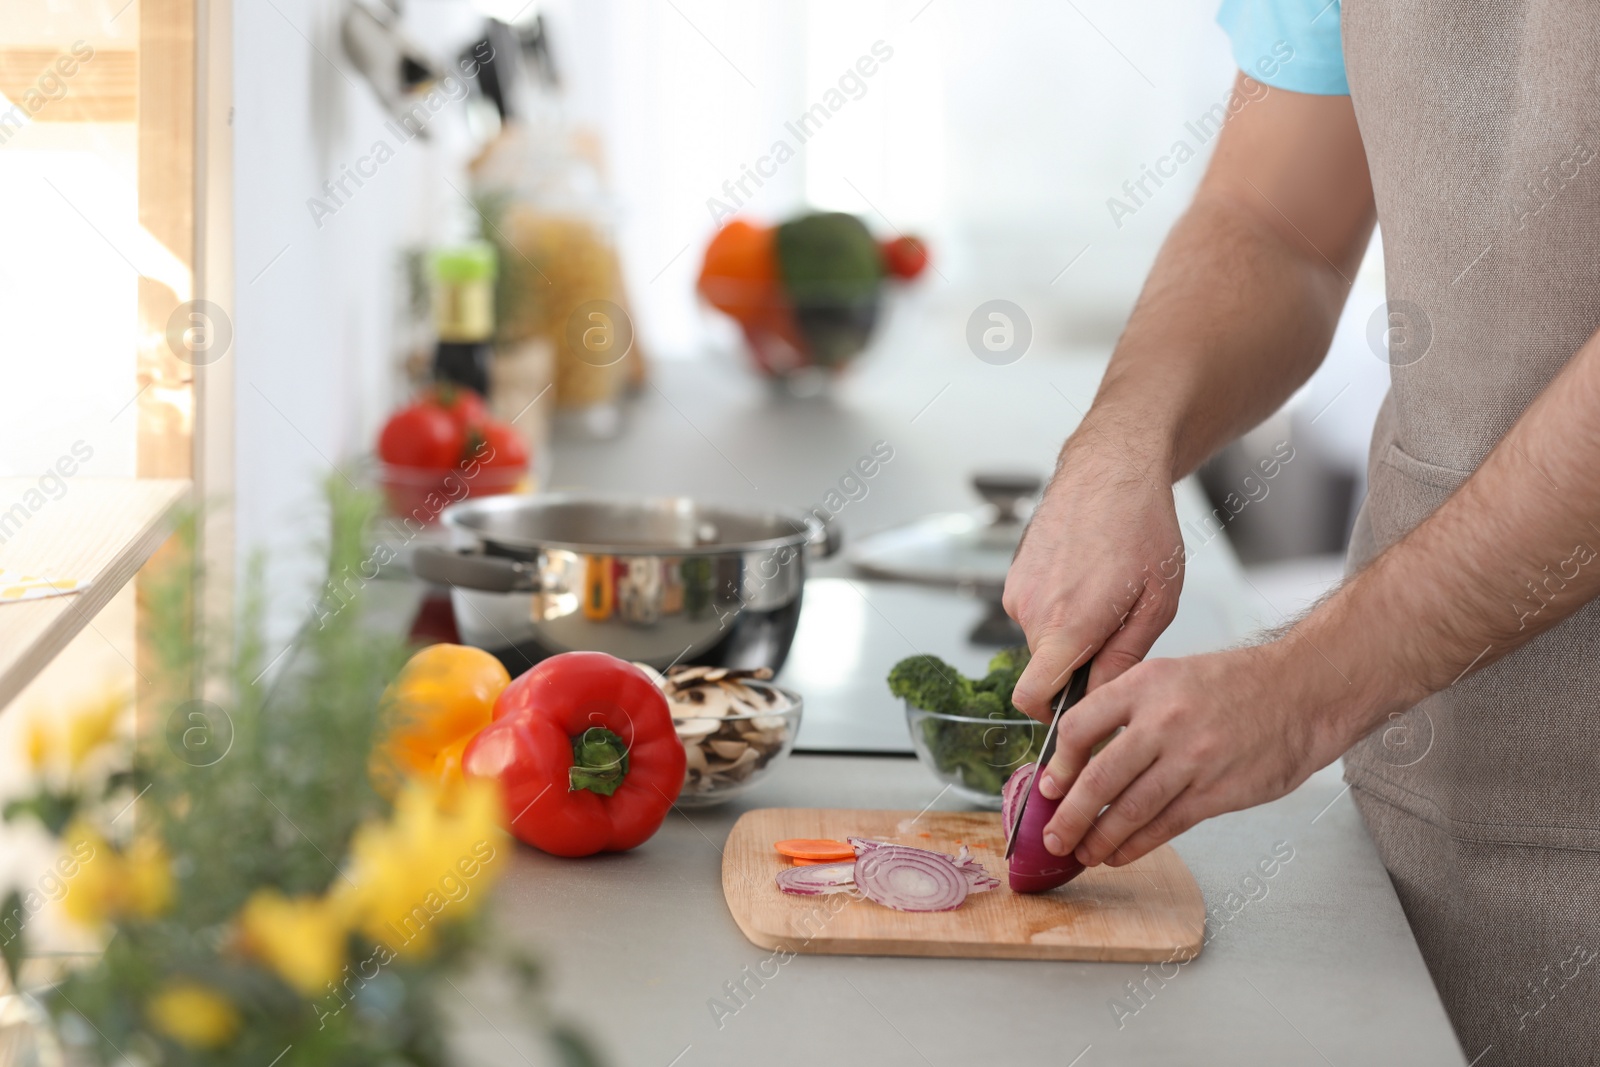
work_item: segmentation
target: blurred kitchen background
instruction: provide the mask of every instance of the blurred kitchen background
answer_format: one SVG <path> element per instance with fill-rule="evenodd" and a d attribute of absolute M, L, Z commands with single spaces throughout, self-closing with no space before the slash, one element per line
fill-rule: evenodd
<path fill-rule="evenodd" d="M 235 5 L 233 33 L 233 306 L 216 310 L 232 339 L 236 557 L 268 553 L 278 630 L 297 626 L 318 571 L 300 550 L 319 527 L 317 485 L 333 467 L 370 454 L 384 420 L 412 393 L 419 354 L 432 344 L 427 251 L 487 235 L 481 188 L 503 130 L 494 87 L 462 74 L 474 56 L 494 55 L 494 77 L 520 86 L 512 114 L 528 132 L 526 197 L 579 212 L 610 245 L 639 352 L 651 376 L 698 362 L 735 381 L 756 382 L 740 331 L 695 290 L 707 246 L 729 212 L 770 225 L 808 208 L 856 214 L 880 239 L 915 233 L 931 251 L 931 267 L 887 296 L 882 324 L 839 390 L 847 405 L 851 380 L 891 381 L 903 370 L 971 364 L 967 325 L 979 304 L 1001 298 L 1021 307 L 1032 329 L 1026 362 L 1093 365 L 1108 355 L 1164 234 L 1184 207 L 1208 156 L 1204 118 L 1227 99 L 1235 68 L 1211 2 L 840 0 L 265 0 Z M 30 257 L 0 257 L 0 342 L 12 404 L 0 475 L 32 476 L 81 438 L 94 447 L 93 476 L 132 476 L 138 422 L 128 405 L 153 383 L 125 354 L 138 274 L 162 277 L 162 249 L 130 211 L 137 144 L 129 126 L 110 115 L 28 123 L 0 149 L 0 194 L 10 204 L 7 238 Z M 1280 607 L 1308 602 L 1332 582 L 1362 485 L 1367 435 L 1385 384 L 1381 252 L 1374 242 L 1324 368 L 1272 421 L 1208 466 L 1201 480 L 1218 508 L 1277 442 L 1293 442 L 1294 462 L 1225 527 L 1252 583 Z M 9 45 L 82 38 L 107 53 L 130 47 L 108 3 L 9 9 L 1 34 Z M 586 440 L 627 432 L 628 400 L 548 421 L 553 433 Z M 1108 206 L 1180 139 L 1200 152 L 1127 213 Z M 428 86 L 444 98 L 419 135 L 397 119 Z M 854 536 L 878 526 L 870 499 L 840 520 Z M 827 111 L 801 142 L 791 127 L 822 101 Z M 973 425 L 974 455 L 1005 426 Z M 533 457 L 547 487 L 562 487 L 563 471 Z M 1038 454 L 1033 473 L 1048 473 L 1053 456 Z M 730 476 L 727 497 L 753 490 Z M 771 158 L 781 140 L 794 158 Z M 39 195 L 41 178 L 62 195 Z"/>

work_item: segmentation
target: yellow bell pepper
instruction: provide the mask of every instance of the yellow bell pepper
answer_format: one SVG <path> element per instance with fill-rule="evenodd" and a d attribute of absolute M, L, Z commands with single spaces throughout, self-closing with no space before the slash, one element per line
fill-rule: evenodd
<path fill-rule="evenodd" d="M 384 798 L 393 800 L 407 779 L 418 779 L 450 792 L 462 782 L 461 758 L 464 748 L 491 719 L 494 702 L 511 680 L 506 668 L 493 655 L 480 649 L 452 644 L 436 644 L 420 650 L 408 661 L 384 693 L 380 703 L 378 735 L 368 766 L 373 785 Z"/>

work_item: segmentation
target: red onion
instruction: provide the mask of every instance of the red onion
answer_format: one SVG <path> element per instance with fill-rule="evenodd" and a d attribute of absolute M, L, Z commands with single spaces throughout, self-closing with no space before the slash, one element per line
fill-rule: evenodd
<path fill-rule="evenodd" d="M 969 893 L 981 892 L 1000 887 L 1000 881 L 988 872 L 982 864 L 971 858 L 970 849 L 963 844 L 955 858 L 941 852 L 875 840 L 850 837 L 845 840 L 855 849 L 859 859 L 874 850 L 884 848 L 896 848 L 928 856 L 950 860 L 966 878 L 969 884 Z"/>
<path fill-rule="evenodd" d="M 871 850 L 889 844 L 887 842 L 851 837 L 847 837 L 846 842 L 851 845 L 859 859 Z"/>
<path fill-rule="evenodd" d="M 969 879 L 948 855 L 911 847 L 872 843 L 855 865 L 856 885 L 867 897 L 884 906 L 904 911 L 945 911 L 959 907 L 969 893 Z"/>
<path fill-rule="evenodd" d="M 1064 884 L 1083 872 L 1084 868 L 1072 855 L 1057 857 L 1045 849 L 1042 832 L 1060 804 L 1060 800 L 1047 800 L 1038 789 L 1038 778 L 1030 765 L 1015 772 L 1006 784 L 1003 795 L 1017 794 L 1008 818 L 1015 818 L 1015 803 L 1021 803 L 1022 786 L 1013 791 L 1013 784 L 1026 779 L 1027 801 L 1009 862 L 1009 885 L 1016 893 L 1040 893 Z"/>
<path fill-rule="evenodd" d="M 999 880 L 988 873 L 982 865 L 972 858 L 968 846 L 962 845 L 954 859 L 955 866 L 967 877 L 970 892 L 981 892 L 996 888 L 1000 885 Z"/>
<path fill-rule="evenodd" d="M 845 892 L 854 886 L 854 862 L 846 861 L 833 864 L 796 866 L 782 869 L 775 878 L 781 891 L 803 895 L 818 895 Z"/>
<path fill-rule="evenodd" d="M 1036 769 L 1036 763 L 1027 763 L 1017 769 L 1007 780 L 1002 789 L 1002 801 L 1001 816 L 1008 842 L 1015 820 L 1017 806 L 1031 782 Z"/>

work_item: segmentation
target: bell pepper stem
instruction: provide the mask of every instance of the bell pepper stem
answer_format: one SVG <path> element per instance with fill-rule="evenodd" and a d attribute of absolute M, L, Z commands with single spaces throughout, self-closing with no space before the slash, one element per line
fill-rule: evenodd
<path fill-rule="evenodd" d="M 611 730 L 601 727 L 592 727 L 572 738 L 573 764 L 569 772 L 569 791 L 587 789 L 602 796 L 611 796 L 621 784 L 628 771 L 628 751 L 624 740 Z"/>

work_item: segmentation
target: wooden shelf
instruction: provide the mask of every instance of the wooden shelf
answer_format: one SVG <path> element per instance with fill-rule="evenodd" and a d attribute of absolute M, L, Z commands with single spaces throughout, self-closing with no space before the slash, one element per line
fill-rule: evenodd
<path fill-rule="evenodd" d="M 36 510 L 30 507 L 29 493 L 40 490 L 36 479 L 0 479 L 0 566 L 26 574 L 71 578 L 90 583 L 87 588 L 71 594 L 35 600 L 0 604 L 0 712 L 132 577 L 168 536 L 173 511 L 188 498 L 190 482 L 170 479 L 71 479 L 61 499 L 46 499 Z"/>

